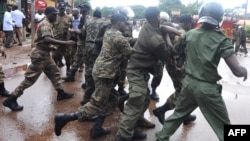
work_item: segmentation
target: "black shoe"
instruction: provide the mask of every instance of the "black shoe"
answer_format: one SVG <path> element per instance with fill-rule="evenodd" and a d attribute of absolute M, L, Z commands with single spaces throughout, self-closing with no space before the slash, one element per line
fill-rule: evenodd
<path fill-rule="evenodd" d="M 57 66 L 59 67 L 63 67 L 65 64 L 62 63 L 62 61 L 58 61 Z"/>
<path fill-rule="evenodd" d="M 139 120 L 138 119 L 137 125 L 138 127 L 147 128 L 155 128 L 155 124 L 144 118 Z"/>
<path fill-rule="evenodd" d="M 65 92 L 64 90 L 58 90 L 57 100 L 59 101 L 60 100 L 68 99 L 73 97 L 74 93 Z"/>
<path fill-rule="evenodd" d="M 124 138 L 119 135 L 116 136 L 114 141 L 131 141 Z"/>
<path fill-rule="evenodd" d="M 10 92 L 6 90 L 4 92 L 0 92 L 0 96 L 7 97 L 11 96 L 10 95 Z"/>
<path fill-rule="evenodd" d="M 62 135 L 61 134 L 61 130 L 68 122 L 73 121 L 78 119 L 78 112 L 74 112 L 76 113 L 65 114 L 59 113 L 61 114 L 56 114 L 54 118 L 55 125 L 54 130 L 55 134 L 58 136 Z"/>
<path fill-rule="evenodd" d="M 183 125 L 187 125 L 196 120 L 196 115 L 189 115 L 185 120 L 183 123 Z"/>
<path fill-rule="evenodd" d="M 6 107 L 10 108 L 12 111 L 19 111 L 23 110 L 23 106 L 18 105 L 17 100 L 16 102 L 17 98 L 16 96 L 11 96 L 13 95 L 9 96 L 6 100 L 4 100 L 2 104 Z"/>
<path fill-rule="evenodd" d="M 81 87 L 82 89 L 86 89 L 86 83 L 82 83 Z"/>
<path fill-rule="evenodd" d="M 118 88 L 119 95 L 122 96 L 128 95 L 126 91 L 125 92 L 124 88 Z"/>
<path fill-rule="evenodd" d="M 97 129 L 95 128 L 91 128 L 90 135 L 90 137 L 94 139 L 100 137 L 110 134 L 110 130 L 108 129 L 101 128 Z"/>
<path fill-rule="evenodd" d="M 159 108 L 162 108 L 160 107 L 158 108 L 157 108 L 153 110 L 153 114 L 157 117 L 160 123 L 163 124 L 165 120 L 165 112 L 161 112 L 163 111 Z"/>
<path fill-rule="evenodd" d="M 153 91 L 150 95 L 151 99 L 154 100 L 158 101 L 159 100 L 159 96 L 155 91 L 154 89 Z"/>
<path fill-rule="evenodd" d="M 134 132 L 134 134 L 132 138 L 132 140 L 141 140 L 146 138 L 147 136 L 147 135 L 143 133 L 136 129 Z"/>
<path fill-rule="evenodd" d="M 125 102 L 129 97 L 128 93 L 127 95 L 121 96 L 120 97 L 118 103 L 118 107 L 121 112 L 125 111 L 124 110 L 124 106 Z"/>

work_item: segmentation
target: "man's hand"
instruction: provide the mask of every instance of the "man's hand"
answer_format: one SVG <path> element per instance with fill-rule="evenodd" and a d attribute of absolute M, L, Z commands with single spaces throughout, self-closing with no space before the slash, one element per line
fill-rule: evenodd
<path fill-rule="evenodd" d="M 72 40 L 67 40 L 69 41 L 65 41 L 65 44 L 69 46 L 73 46 L 77 43 L 76 42 Z"/>

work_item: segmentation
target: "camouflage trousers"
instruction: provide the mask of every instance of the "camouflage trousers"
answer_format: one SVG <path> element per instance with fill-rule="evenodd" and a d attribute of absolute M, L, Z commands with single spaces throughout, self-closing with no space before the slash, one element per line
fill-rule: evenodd
<path fill-rule="evenodd" d="M 124 88 L 125 86 L 126 75 L 126 71 L 128 63 L 128 60 L 123 60 L 120 65 L 119 68 L 119 72 L 116 76 L 115 83 L 116 86 L 117 84 L 119 88 Z"/>
<path fill-rule="evenodd" d="M 60 56 L 63 56 L 65 60 L 66 66 L 68 66 L 72 65 L 73 59 L 72 61 L 73 57 L 72 52 L 72 47 L 68 47 L 63 45 L 59 45 L 57 48 L 57 49 L 58 50 L 52 51 L 52 56 L 55 61 L 58 61 L 58 59 L 61 59 Z"/>
<path fill-rule="evenodd" d="M 148 87 L 149 73 L 142 70 L 132 69 L 127 69 L 127 76 L 129 83 L 129 97 L 126 104 L 124 108 L 124 111 L 122 115 L 120 120 L 118 134 L 127 140 L 131 140 L 134 133 L 134 129 L 137 121 L 142 118 L 150 103 L 150 96 Z"/>
<path fill-rule="evenodd" d="M 85 100 L 89 100 L 91 96 L 95 90 L 95 85 L 94 80 L 92 74 L 93 67 L 96 59 L 98 56 L 98 54 L 91 50 L 94 50 L 94 43 L 86 43 L 85 45 L 88 49 L 86 58 L 85 67 L 85 79 L 86 87 L 84 97 Z"/>
<path fill-rule="evenodd" d="M 55 89 L 61 89 L 63 88 L 60 76 L 60 73 L 54 61 L 50 55 L 49 53 L 39 53 L 39 52 L 36 48 L 31 54 L 31 63 L 25 73 L 25 78 L 20 84 L 12 93 L 13 95 L 20 96 L 22 95 L 24 90 L 29 87 L 33 85 L 37 80 L 41 74 L 43 71 L 48 78 L 49 78 L 53 85 Z"/>
<path fill-rule="evenodd" d="M 0 64 L 0 83 L 4 83 L 4 79 L 5 77 L 2 66 Z"/>
<path fill-rule="evenodd" d="M 162 79 L 163 73 L 164 64 L 163 62 L 159 60 L 155 65 L 154 67 L 153 78 L 151 84 L 151 88 L 154 89 L 155 89 L 159 86 Z"/>
<path fill-rule="evenodd" d="M 75 71 L 85 63 L 86 59 L 86 54 L 85 56 L 86 52 L 86 49 L 84 44 L 81 43 L 77 45 L 77 47 L 76 51 L 74 55 L 74 58 L 73 63 L 71 67 L 71 70 Z"/>
<path fill-rule="evenodd" d="M 174 109 L 176 104 L 176 102 L 182 87 L 182 81 L 185 76 L 185 73 L 183 69 L 178 69 L 176 66 L 176 62 L 175 64 L 174 59 L 170 59 L 169 62 L 166 62 L 166 69 L 173 83 L 174 89 L 175 87 L 175 92 L 168 97 L 166 103 L 171 107 L 169 108 Z"/>
<path fill-rule="evenodd" d="M 113 89 L 113 79 L 105 78 L 100 78 L 94 77 L 95 83 L 95 90 L 89 102 L 79 108 L 78 111 L 81 114 L 78 114 L 78 119 L 79 121 L 83 121 L 88 117 L 94 116 L 95 115 L 106 116 L 110 115 L 114 113 L 117 106 L 118 100 L 118 95 L 115 91 L 111 90 Z"/>

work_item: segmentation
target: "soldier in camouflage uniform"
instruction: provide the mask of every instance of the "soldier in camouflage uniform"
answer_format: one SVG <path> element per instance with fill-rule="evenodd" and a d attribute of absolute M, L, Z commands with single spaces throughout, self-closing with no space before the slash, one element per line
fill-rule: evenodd
<path fill-rule="evenodd" d="M 57 15 L 57 19 L 53 26 L 54 26 L 54 33 L 55 39 L 60 40 L 68 40 L 68 28 L 69 30 L 72 26 L 72 22 L 71 17 L 65 14 L 65 10 L 66 6 L 65 3 L 62 2 L 58 4 L 59 14 Z M 64 57 L 66 64 L 66 70 L 69 71 L 72 62 L 71 57 L 71 53 L 72 49 L 70 48 L 65 48 L 64 45 L 58 45 L 57 48 L 59 48 L 55 51 L 52 51 L 52 55 L 54 60 L 55 60 L 56 64 L 62 60 L 60 56 L 62 55 Z M 60 62 L 59 64 L 61 64 Z"/>
<path fill-rule="evenodd" d="M 67 41 L 63 41 L 54 39 L 53 30 L 53 24 L 56 20 L 58 11 L 53 7 L 47 7 L 45 11 L 46 18 L 40 24 L 37 30 L 35 43 L 36 47 L 32 50 L 31 55 L 31 63 L 28 67 L 27 71 L 25 73 L 25 78 L 21 83 L 11 94 L 3 103 L 3 105 L 9 108 L 13 111 L 19 111 L 23 109 L 23 106 L 18 105 L 17 100 L 18 97 L 20 97 L 25 89 L 33 85 L 37 80 L 43 71 L 49 79 L 50 79 L 58 94 L 57 96 L 57 100 L 61 100 L 73 97 L 73 93 L 64 92 L 60 77 L 60 73 L 54 61 L 51 56 L 51 51 L 57 48 L 51 44 L 55 44 L 64 45 L 65 47 L 70 46 L 72 46 L 77 43 L 71 40 Z"/>
<path fill-rule="evenodd" d="M 182 85 L 182 81 L 185 76 L 184 67 L 184 62 L 178 62 L 184 60 L 180 58 L 185 58 L 184 54 L 178 56 L 177 57 L 173 51 L 170 55 L 170 56 L 166 63 L 166 68 L 169 75 L 173 83 L 174 89 L 175 87 L 175 92 L 169 96 L 165 104 L 153 110 L 154 115 L 158 117 L 159 120 L 162 125 L 165 119 L 165 113 L 166 111 L 174 109 L 176 104 L 177 99 L 181 90 Z M 186 14 L 181 16 L 179 20 L 180 23 L 179 24 L 181 28 L 179 31 L 183 33 L 184 33 L 190 30 L 193 26 L 193 20 L 191 16 Z M 197 116 L 193 115 L 189 115 L 183 123 L 185 125 L 186 125 L 195 120 Z M 179 39 L 180 38 L 174 35 L 175 34 L 170 33 L 169 36 L 172 43 L 173 44 L 177 43 L 177 42 Z"/>
<path fill-rule="evenodd" d="M 74 58 L 75 58 L 74 62 L 73 63 L 69 72 L 68 74 L 67 72 L 67 76 L 62 78 L 65 82 L 74 82 L 75 80 L 75 74 L 79 67 L 81 67 L 86 60 L 86 55 L 85 40 L 86 36 L 85 38 L 84 28 L 85 22 L 88 17 L 88 13 L 90 9 L 90 6 L 86 4 L 83 4 L 79 6 L 81 9 L 81 15 L 82 15 L 80 19 L 80 23 L 78 27 L 80 32 L 78 39 L 79 39 L 77 47 L 77 50 Z"/>
<path fill-rule="evenodd" d="M 98 119 L 96 120 L 95 124 L 91 130 L 90 134 L 91 138 L 96 138 L 110 133 L 110 130 L 106 129 L 102 127 L 106 116 L 111 115 L 115 110 L 117 102 L 117 95 L 113 95 L 111 92 L 114 86 L 114 80 L 116 75 L 119 70 L 118 69 L 121 63 L 125 56 L 129 56 L 133 51 L 129 44 L 127 40 L 122 34 L 121 32 L 125 29 L 126 25 L 126 20 L 124 16 L 120 14 L 117 14 L 112 16 L 111 20 L 112 26 L 110 30 L 106 31 L 104 36 L 102 49 L 94 65 L 93 71 L 93 75 L 95 83 L 95 91 L 92 96 L 90 101 L 83 106 L 81 106 L 77 112 L 68 114 L 56 114 L 55 119 L 55 132 L 58 137 L 61 133 L 61 130 L 66 123 L 70 121 L 77 120 L 82 121 L 86 118 L 94 115 L 98 115 Z"/>
<path fill-rule="evenodd" d="M 94 51 L 93 53 L 95 46 L 95 40 L 102 24 L 103 22 L 103 20 L 101 18 L 101 11 L 99 10 L 95 10 L 92 18 L 88 18 L 85 23 L 85 33 L 86 37 L 85 42 L 85 47 L 87 51 L 87 55 L 85 65 L 85 80 L 86 86 L 85 93 L 83 99 L 84 100 L 80 103 L 83 105 L 87 103 L 90 99 L 93 92 L 94 92 L 95 88 L 94 80 L 92 76 L 92 70 L 96 59 L 98 55 L 95 55 Z"/>

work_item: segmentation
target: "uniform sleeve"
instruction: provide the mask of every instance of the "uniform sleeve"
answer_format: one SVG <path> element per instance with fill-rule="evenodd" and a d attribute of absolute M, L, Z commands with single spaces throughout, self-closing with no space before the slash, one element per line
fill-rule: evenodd
<path fill-rule="evenodd" d="M 183 53 L 186 46 L 186 35 L 184 35 L 184 36 L 179 39 L 179 40 L 174 46 L 173 52 L 177 54 L 179 54 Z"/>
<path fill-rule="evenodd" d="M 50 36 L 53 37 L 52 28 L 49 24 L 43 23 L 45 24 L 40 24 L 39 27 L 41 31 L 42 35 L 42 37 Z"/>
<path fill-rule="evenodd" d="M 117 39 L 115 43 L 118 48 L 119 46 L 119 49 L 122 55 L 124 56 L 128 56 L 133 53 L 133 49 L 131 48 L 129 43 L 127 39 L 125 37 L 121 36 L 119 36 L 121 37 Z"/>
<path fill-rule="evenodd" d="M 232 43 L 229 39 L 226 39 L 221 45 L 219 51 L 220 56 L 223 58 L 225 58 L 233 54 L 234 53 L 234 49 Z"/>

